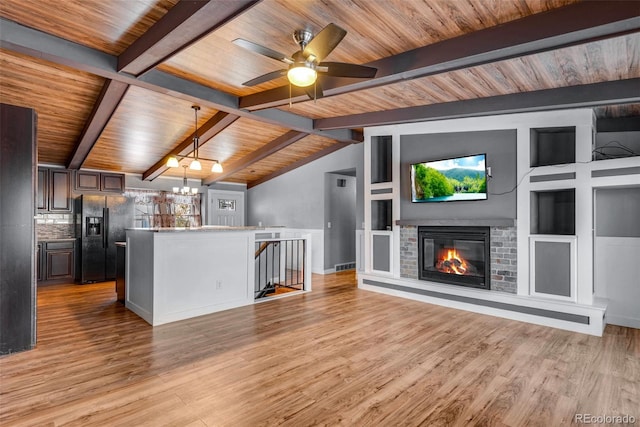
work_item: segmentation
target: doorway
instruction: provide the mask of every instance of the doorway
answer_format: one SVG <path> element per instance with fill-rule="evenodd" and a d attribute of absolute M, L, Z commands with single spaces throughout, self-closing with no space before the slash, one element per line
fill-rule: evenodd
<path fill-rule="evenodd" d="M 207 225 L 232 226 L 245 226 L 245 221 L 244 192 L 223 190 L 208 190 Z"/>
<path fill-rule="evenodd" d="M 324 252 L 324 268 L 326 273 L 354 269 L 356 260 L 356 168 L 325 173 Z"/>

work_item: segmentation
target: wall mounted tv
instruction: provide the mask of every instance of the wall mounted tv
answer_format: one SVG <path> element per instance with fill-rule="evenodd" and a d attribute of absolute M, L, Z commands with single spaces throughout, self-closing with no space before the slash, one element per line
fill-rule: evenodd
<path fill-rule="evenodd" d="M 411 195 L 413 203 L 483 200 L 487 200 L 487 182 L 486 153 L 468 156 L 417 163 L 411 165 Z"/>

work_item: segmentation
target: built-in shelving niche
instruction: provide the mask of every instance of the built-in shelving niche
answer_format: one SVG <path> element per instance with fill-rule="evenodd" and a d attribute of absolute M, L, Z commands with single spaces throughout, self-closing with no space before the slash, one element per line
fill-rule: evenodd
<path fill-rule="evenodd" d="M 535 234 L 558 235 L 575 235 L 575 189 L 564 189 L 560 190 L 534 191 L 530 193 L 531 198 L 530 205 L 530 233 Z"/>
<path fill-rule="evenodd" d="M 533 167 L 575 163 L 576 155 L 576 127 L 534 128 L 530 129 L 530 166 Z"/>
<path fill-rule="evenodd" d="M 371 230 L 392 230 L 392 200 L 371 200 Z"/>
<path fill-rule="evenodd" d="M 392 136 L 375 136 L 371 138 L 371 183 L 374 184 L 392 182 Z"/>

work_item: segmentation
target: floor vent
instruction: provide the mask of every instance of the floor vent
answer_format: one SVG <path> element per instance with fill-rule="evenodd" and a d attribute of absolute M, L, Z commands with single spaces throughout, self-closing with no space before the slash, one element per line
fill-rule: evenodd
<path fill-rule="evenodd" d="M 347 263 L 339 264 L 335 265 L 335 271 L 337 272 L 346 270 L 355 269 L 356 265 L 355 262 L 350 262 L 352 263 Z"/>

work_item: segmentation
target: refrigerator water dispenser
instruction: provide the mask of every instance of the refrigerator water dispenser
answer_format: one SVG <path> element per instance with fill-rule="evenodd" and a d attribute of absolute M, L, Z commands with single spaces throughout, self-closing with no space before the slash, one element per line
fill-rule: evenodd
<path fill-rule="evenodd" d="M 102 217 L 86 217 L 86 236 L 102 236 Z"/>

